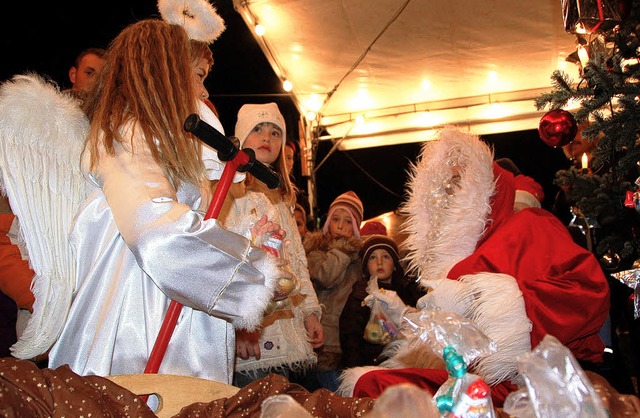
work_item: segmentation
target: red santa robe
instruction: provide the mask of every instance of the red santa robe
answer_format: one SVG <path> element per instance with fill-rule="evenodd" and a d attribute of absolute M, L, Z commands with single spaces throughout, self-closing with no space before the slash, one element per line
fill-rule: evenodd
<path fill-rule="evenodd" d="M 483 272 L 507 274 L 514 279 L 524 301 L 524 309 L 531 326 L 529 335 L 531 347 L 536 347 L 546 334 L 551 334 L 567 347 L 579 361 L 598 363 L 602 361 L 604 345 L 598 334 L 609 312 L 609 288 L 605 277 L 594 255 L 574 243 L 563 224 L 552 214 L 542 209 L 530 208 L 514 213 L 515 184 L 513 175 L 494 163 L 492 167 L 495 188 L 491 192 L 484 230 L 473 252 L 451 266 L 446 275 L 448 279 L 465 281 L 465 275 Z M 433 394 L 448 377 L 446 371 L 422 368 L 407 368 L 371 371 L 361 376 L 354 385 L 353 396 L 377 397 L 390 385 L 409 382 L 425 388 Z M 510 360 L 504 354 L 490 363 L 487 381 L 491 382 L 494 405 L 501 406 L 508 393 L 516 389 L 513 369 L 502 374 L 496 368 L 515 369 L 515 359 Z M 502 325 L 500 344 L 509 343 L 510 331 L 526 332 L 517 311 L 511 312 L 496 299 L 492 304 L 486 304 L 474 310 L 473 319 L 482 322 L 484 317 L 498 318 L 504 309 L 503 319 L 513 318 L 515 324 L 512 330 Z M 410 256 L 415 264 L 423 263 L 422 270 L 432 275 L 433 258 L 424 257 L 416 245 L 422 237 L 414 237 L 414 247 Z M 488 282 L 475 281 L 476 291 Z M 413 186 L 420 177 L 414 173 Z M 447 260 L 440 263 L 446 272 Z M 415 189 L 412 197 L 421 198 Z M 484 280 L 493 278 L 490 274 L 483 276 Z M 510 302 L 509 297 L 505 297 L 504 305 Z M 464 172 L 460 184 L 465 185 Z M 480 207 L 484 196 L 479 195 Z M 478 374 L 484 377 L 482 369 Z M 413 224 L 420 225 L 422 220 Z M 424 259 L 431 260 L 429 265 Z"/>

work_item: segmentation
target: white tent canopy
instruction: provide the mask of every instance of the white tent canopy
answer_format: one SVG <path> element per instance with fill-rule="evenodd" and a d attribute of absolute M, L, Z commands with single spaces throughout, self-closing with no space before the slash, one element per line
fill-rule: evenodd
<path fill-rule="evenodd" d="M 453 0 L 234 0 L 234 5 L 252 31 L 258 23 L 265 29 L 264 35 L 255 37 L 278 77 L 291 82 L 293 99 L 303 116 L 303 133 L 308 147 L 312 140 L 327 138 L 340 139 L 339 148 L 344 150 L 428 140 L 436 129 L 444 125 L 455 125 L 478 135 L 536 129 L 544 111 L 536 111 L 533 100 L 551 89 L 551 74 L 556 68 L 567 72 L 575 81 L 578 77 L 577 66 L 566 61 L 567 56 L 576 51 L 575 36 L 564 31 L 561 0 Z M 310 112 L 318 116 L 313 120 Z"/>

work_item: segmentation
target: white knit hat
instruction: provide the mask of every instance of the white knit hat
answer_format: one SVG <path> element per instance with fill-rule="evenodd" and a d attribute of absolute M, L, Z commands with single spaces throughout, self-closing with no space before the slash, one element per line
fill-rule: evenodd
<path fill-rule="evenodd" d="M 262 123 L 267 122 L 271 123 L 279 127 L 282 131 L 282 152 L 286 142 L 286 125 L 283 117 L 276 103 L 271 102 L 264 104 L 246 104 L 241 107 L 238 113 L 237 122 L 235 128 L 235 136 L 240 140 L 241 148 L 254 127 Z"/>

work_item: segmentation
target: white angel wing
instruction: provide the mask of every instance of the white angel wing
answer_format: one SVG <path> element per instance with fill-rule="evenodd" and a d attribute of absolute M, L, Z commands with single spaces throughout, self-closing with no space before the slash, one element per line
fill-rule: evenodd
<path fill-rule="evenodd" d="M 8 197 L 13 212 L 18 218 L 32 268 L 36 274 L 31 285 L 35 298 L 32 315 L 22 336 L 10 349 L 15 357 L 29 359 L 46 352 L 58 337 L 66 320 L 75 286 L 75 263 L 68 240 L 68 236 L 75 211 L 86 195 L 85 184 L 80 168 L 80 156 L 88 129 L 88 121 L 75 98 L 60 92 L 56 84 L 35 74 L 17 75 L 0 85 L 0 191 Z"/>

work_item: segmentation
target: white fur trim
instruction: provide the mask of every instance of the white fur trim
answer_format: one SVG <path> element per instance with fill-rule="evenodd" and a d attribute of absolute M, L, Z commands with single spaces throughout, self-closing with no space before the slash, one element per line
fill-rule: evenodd
<path fill-rule="evenodd" d="M 409 331 L 404 331 L 405 338 L 397 339 L 385 346 L 381 356 L 389 358 L 377 366 L 367 366 L 350 368 L 343 371 L 340 376 L 340 384 L 337 392 L 343 396 L 353 396 L 353 390 L 355 385 L 362 375 L 374 370 L 380 370 L 408 368 L 445 369 L 445 365 L 442 355 L 435 353 L 428 344 L 423 341 L 417 336 Z"/>
<path fill-rule="evenodd" d="M 493 154 L 490 148 L 476 136 L 470 135 L 454 129 L 445 129 L 439 134 L 438 139 L 426 142 L 423 146 L 419 159 L 411 168 L 408 185 L 409 197 L 400 210 L 407 218 L 403 226 L 403 232 L 408 233 L 404 244 L 410 271 L 419 274 L 424 284 L 428 280 L 444 278 L 455 264 L 473 253 L 480 238 L 486 229 L 491 209 L 490 201 L 495 189 L 495 183 L 492 166 Z"/>
<path fill-rule="evenodd" d="M 233 325 L 235 328 L 244 329 L 251 331 L 255 330 L 261 323 L 263 318 L 263 314 L 271 300 L 274 293 L 276 284 L 278 279 L 282 274 L 282 270 L 278 267 L 279 263 L 278 258 L 268 253 L 267 256 L 252 263 L 253 267 L 259 271 L 264 275 L 266 292 L 254 295 L 253 299 L 247 298 L 248 306 L 238 305 L 238 311 L 248 313 L 243 316 L 238 316 Z"/>
<path fill-rule="evenodd" d="M 515 202 L 524 204 L 527 207 L 532 207 L 541 208 L 540 201 L 532 194 L 526 191 L 522 190 L 516 190 L 515 195 Z"/>
<path fill-rule="evenodd" d="M 336 392 L 339 395 L 345 397 L 352 397 L 355 385 L 362 375 L 375 370 L 387 370 L 387 367 L 373 366 L 363 366 L 359 367 L 355 367 L 346 369 L 341 372 L 339 378 L 339 386 Z"/>
<path fill-rule="evenodd" d="M 517 358 L 531 351 L 530 333 L 533 327 L 526 313 L 524 299 L 515 279 L 511 275 L 496 273 L 478 273 L 463 276 L 459 279 L 465 284 L 464 288 L 466 293 L 463 297 L 473 297 L 474 301 L 464 315 L 476 323 L 479 329 L 497 345 L 497 351 L 489 356 L 482 358 L 472 366 L 473 371 L 482 377 L 488 384 L 492 384 L 507 380 L 515 381 L 518 377 L 517 366 Z"/>
<path fill-rule="evenodd" d="M 169 23 L 183 26 L 191 39 L 205 42 L 209 44 L 213 43 L 222 33 L 226 28 L 223 20 L 218 14 L 215 8 L 206 0 L 158 0 L 158 8 L 163 20 Z"/>

